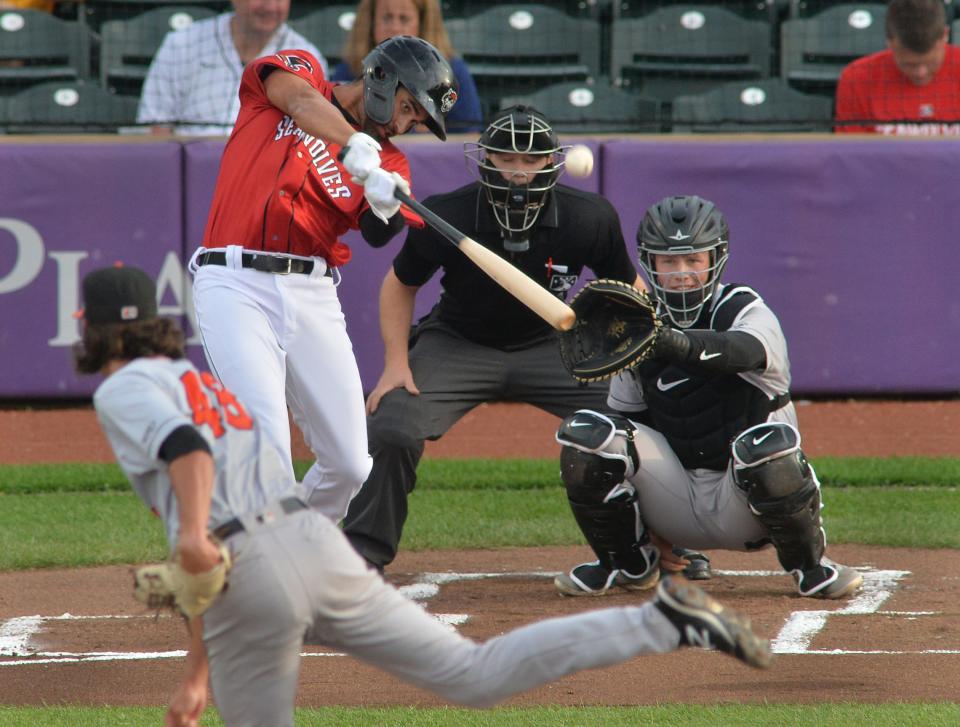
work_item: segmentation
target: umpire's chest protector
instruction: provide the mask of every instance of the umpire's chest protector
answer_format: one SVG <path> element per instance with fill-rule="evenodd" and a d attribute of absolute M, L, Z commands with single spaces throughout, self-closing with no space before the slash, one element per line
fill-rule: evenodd
<path fill-rule="evenodd" d="M 742 430 L 767 420 L 771 410 L 771 402 L 763 392 L 735 373 L 712 373 L 690 367 L 653 360 L 640 364 L 632 372 L 643 393 L 653 427 L 665 437 L 685 469 L 702 468 L 724 471 L 729 463 L 731 442 Z M 710 325 L 694 326 L 719 331 L 727 331 L 741 310 L 757 298 L 754 294 L 746 292 L 737 295 L 725 303 Z M 710 314 L 706 309 L 701 316 L 709 321 Z"/>

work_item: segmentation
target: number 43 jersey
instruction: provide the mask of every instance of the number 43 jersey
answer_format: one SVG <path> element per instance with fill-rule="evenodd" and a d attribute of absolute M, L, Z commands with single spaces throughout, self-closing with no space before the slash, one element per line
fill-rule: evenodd
<path fill-rule="evenodd" d="M 170 548 L 174 547 L 179 526 L 176 501 L 169 479 L 167 464 L 159 456 L 163 442 L 180 426 L 193 426 L 208 441 L 214 459 L 215 479 L 209 524 L 211 528 L 234 517 L 257 509 L 269 502 L 290 494 L 296 485 L 289 477 L 280 453 L 264 441 L 256 424 L 237 399 L 210 372 L 200 372 L 187 359 L 173 360 L 165 357 L 138 358 L 107 378 L 94 393 L 94 405 L 99 419 L 120 465 L 138 495 L 164 523 Z"/>

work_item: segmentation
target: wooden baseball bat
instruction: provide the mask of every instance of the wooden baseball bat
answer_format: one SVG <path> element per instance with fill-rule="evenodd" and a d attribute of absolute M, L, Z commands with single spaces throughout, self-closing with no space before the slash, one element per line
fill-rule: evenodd
<path fill-rule="evenodd" d="M 573 309 L 506 260 L 458 230 L 431 210 L 399 189 L 394 192 L 396 198 L 410 208 L 457 247 L 483 271 L 508 292 L 557 330 L 566 331 L 573 327 L 576 317 Z"/>

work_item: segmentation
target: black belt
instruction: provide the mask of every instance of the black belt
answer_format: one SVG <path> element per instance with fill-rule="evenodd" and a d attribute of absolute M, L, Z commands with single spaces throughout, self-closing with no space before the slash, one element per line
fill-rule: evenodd
<path fill-rule="evenodd" d="M 213 531 L 213 535 L 219 539 L 224 540 L 236 534 L 245 530 L 243 523 L 238 518 L 234 518 L 216 527 Z M 296 497 L 290 497 L 280 500 L 278 503 L 285 514 L 291 514 L 300 510 L 307 509 L 307 505 L 300 499 Z M 263 518 L 259 515 L 255 517 Z"/>
<path fill-rule="evenodd" d="M 264 272 L 284 275 L 293 273 L 304 274 L 311 274 L 315 266 L 315 261 L 271 254 L 244 252 L 240 255 L 242 267 Z M 225 266 L 227 257 L 225 252 L 219 251 L 208 251 L 197 256 L 196 265 L 202 266 L 211 264 Z M 328 265 L 324 275 L 328 277 L 333 277 L 332 268 Z"/>

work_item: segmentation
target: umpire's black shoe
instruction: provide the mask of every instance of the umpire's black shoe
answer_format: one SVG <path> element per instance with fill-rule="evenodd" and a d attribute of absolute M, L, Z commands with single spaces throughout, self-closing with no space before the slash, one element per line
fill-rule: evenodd
<path fill-rule="evenodd" d="M 771 664 L 772 656 L 768 641 L 759 637 L 752 631 L 749 618 L 723 606 L 700 589 L 680 577 L 667 577 L 660 582 L 653 603 L 671 622 L 679 630 L 681 646 L 694 646 L 710 650 L 714 649 L 731 655 L 749 665 L 759 668 L 766 668 Z"/>
<path fill-rule="evenodd" d="M 673 553 L 677 556 L 683 558 L 689 561 L 688 565 L 683 568 L 683 575 L 689 580 L 710 580 L 712 577 L 712 572 L 710 560 L 708 556 L 702 552 L 678 547 L 673 547 Z"/>

